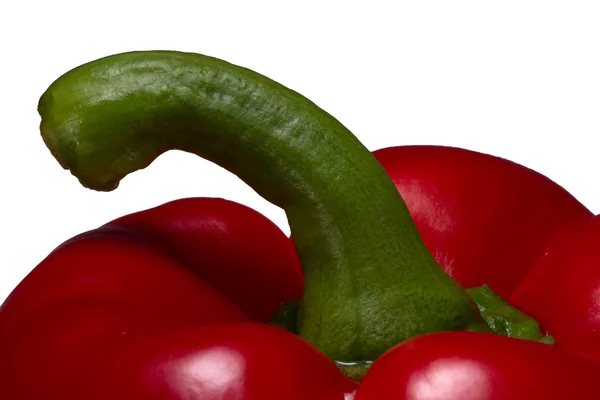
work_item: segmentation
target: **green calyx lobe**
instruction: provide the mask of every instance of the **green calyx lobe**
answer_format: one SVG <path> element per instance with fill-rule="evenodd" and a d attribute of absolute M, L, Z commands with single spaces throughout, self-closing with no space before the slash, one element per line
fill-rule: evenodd
<path fill-rule="evenodd" d="M 486 285 L 468 289 L 467 291 L 477 305 L 483 318 L 492 332 L 501 335 L 520 339 L 537 341 L 548 344 L 555 344 L 554 339 L 543 332 L 538 322 L 533 318 L 517 309 L 504 300 L 490 288 Z"/>
<path fill-rule="evenodd" d="M 162 153 L 174 149 L 193 153 L 217 164 L 238 176 L 264 198 L 285 210 L 304 272 L 305 290 L 298 314 L 297 333 L 319 348 L 334 360 L 342 362 L 361 362 L 373 360 L 392 346 L 415 335 L 437 331 L 466 329 L 479 321 L 479 312 L 466 292 L 439 267 L 425 247 L 402 199 L 382 167 L 356 137 L 337 120 L 301 95 L 255 72 L 208 56 L 170 51 L 144 51 L 113 55 L 83 65 L 68 72 L 55 81 L 42 96 L 39 103 L 43 139 L 55 158 L 87 188 L 104 191 L 114 190 L 123 176 L 147 166 Z"/>

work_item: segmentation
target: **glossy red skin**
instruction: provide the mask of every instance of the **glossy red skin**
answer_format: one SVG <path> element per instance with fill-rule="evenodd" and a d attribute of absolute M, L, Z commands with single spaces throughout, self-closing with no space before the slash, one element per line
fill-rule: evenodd
<path fill-rule="evenodd" d="M 269 234 L 280 235 L 289 246 L 290 242 L 273 223 L 260 225 L 263 218 L 234 218 L 245 211 L 236 204 L 219 199 L 186 199 L 118 219 L 99 229 L 68 241 L 40 264 L 9 297 L 0 311 L 0 398 L 23 400 L 42 398 L 50 400 L 101 399 L 190 399 L 284 399 L 349 400 L 355 386 L 341 375 L 333 363 L 301 339 L 276 328 L 248 323 L 248 317 L 239 309 L 256 310 L 255 319 L 265 319 L 283 300 L 296 298 L 301 288 L 295 252 L 284 244 L 282 253 L 276 253 L 289 269 L 281 272 L 277 262 L 249 264 L 261 273 L 278 275 L 254 282 L 268 288 L 279 282 L 284 285 L 253 302 L 254 293 L 264 293 L 253 286 L 248 290 L 237 282 L 247 282 L 248 257 L 258 259 L 273 250 L 255 237 Z M 446 390 L 442 399 L 567 398 L 573 394 L 597 397 L 599 393 L 588 384 L 600 371 L 571 355 L 498 342 L 487 334 L 485 339 L 473 338 L 464 339 L 442 336 L 439 344 L 419 345 L 408 352 L 404 343 L 378 360 L 361 386 L 357 400 L 389 398 L 434 399 L 439 397 L 406 397 L 406 386 L 416 384 L 413 377 L 422 361 L 450 357 L 477 360 L 486 365 L 487 397 L 467 396 L 459 392 L 460 379 L 451 385 L 457 397 L 448 397 Z M 554 382 L 548 392 L 537 392 L 531 381 L 543 384 L 548 378 Z M 222 214 L 205 211 L 223 205 Z M 210 275 L 211 264 L 220 266 L 216 275 Z M 239 296 L 232 302 L 223 294 L 228 292 Z M 586 351 L 590 353 L 598 349 L 585 342 Z M 228 262 L 219 265 L 218 252 Z M 247 247 L 234 247 L 243 242 L 252 244 Z M 394 360 L 388 354 L 403 353 Z M 483 371 L 470 369 L 479 377 Z M 237 229 L 240 223 L 249 229 Z M 456 368 L 450 374 L 460 374 Z"/>
<path fill-rule="evenodd" d="M 127 215 L 110 222 L 106 225 L 128 227 L 166 247 L 179 261 L 210 285 L 222 293 L 254 321 L 266 322 L 276 313 L 282 302 L 301 299 L 303 291 L 303 277 L 300 263 L 292 241 L 270 220 L 258 212 L 244 205 L 224 199 L 199 197 L 180 199 L 146 210 Z"/>
<path fill-rule="evenodd" d="M 600 362 L 600 217 L 596 217 L 583 224 L 563 232 L 550 244 L 548 252 L 512 294 L 509 301 L 521 310 L 534 316 L 553 336 L 560 346 L 596 359 Z"/>
<path fill-rule="evenodd" d="M 401 146 L 381 149 L 373 153 L 393 180 L 404 200 L 426 245 L 441 266 L 466 289 L 487 284 L 505 299 L 544 254 L 548 243 L 557 233 L 592 217 L 592 213 L 560 186 L 541 174 L 508 160 L 464 149 L 440 146 Z"/>
<path fill-rule="evenodd" d="M 524 400 L 538 399 L 551 400 L 578 399 L 600 399 L 600 387 L 597 380 L 600 375 L 600 364 L 564 351 L 555 346 L 491 334 L 474 332 L 442 332 L 413 338 L 395 347 L 376 360 L 359 387 L 355 400 Z"/>
<path fill-rule="evenodd" d="M 278 328 L 255 323 L 237 323 L 166 328 L 143 323 L 127 334 L 120 333 L 124 326 L 131 327 L 133 321 L 142 321 L 138 317 L 119 313 L 115 308 L 109 312 L 91 307 L 74 309 L 60 309 L 28 326 L 21 337 L 14 337 L 12 345 L 4 351 L 0 369 L 3 379 L 0 383 L 0 395 L 10 400 L 107 400 L 251 400 L 286 399 L 345 400 L 346 394 L 354 392 L 355 384 L 346 379 L 329 359 L 300 338 Z M 94 326 L 93 318 L 98 316 L 105 319 L 109 314 L 112 322 L 101 329 L 90 329 L 87 324 Z M 35 358 L 26 356 L 34 352 Z"/>
<path fill-rule="evenodd" d="M 81 235 L 57 248 L 31 272 L 2 305 L 0 314 L 0 398 L 15 400 L 102 400 L 197 400 L 228 399 L 232 400 L 291 399 L 341 400 L 355 388 L 328 358 L 301 339 L 281 329 L 247 322 L 248 318 L 222 294 L 207 284 L 161 249 L 149 244 L 130 232 L 112 228 L 105 228 Z"/>
<path fill-rule="evenodd" d="M 62 245 L 45 258 L 15 289 L 0 307 L 0 346 L 6 345 L 3 334 L 19 327 L 27 319 L 42 316 L 54 308 L 85 303 L 109 304 L 119 309 L 135 310 L 138 314 L 147 314 L 162 320 L 164 325 L 171 322 L 216 323 L 235 321 L 245 321 L 249 318 L 222 294 L 204 282 L 166 253 L 131 236 L 108 230 L 100 230 L 87 233 Z"/>

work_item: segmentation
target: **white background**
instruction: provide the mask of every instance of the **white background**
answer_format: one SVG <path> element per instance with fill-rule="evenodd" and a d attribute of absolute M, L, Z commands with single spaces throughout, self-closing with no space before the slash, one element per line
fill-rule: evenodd
<path fill-rule="evenodd" d="M 568 189 L 594 212 L 600 211 L 599 165 L 595 140 L 600 130 L 600 2 L 569 1 L 321 1 L 125 1 L 1 1 L 0 12 L 0 303 L 29 271 L 63 240 L 122 215 L 182 197 L 197 196 L 222 197 L 241 202 L 262 212 L 288 233 L 284 212 L 265 201 L 232 174 L 193 155 L 175 152 L 165 154 L 148 168 L 127 177 L 115 192 L 99 193 L 85 189 L 49 155 L 39 135 L 37 101 L 49 84 L 61 74 L 80 64 L 114 53 L 133 50 L 169 49 L 204 53 L 256 70 L 307 96 L 342 122 L 371 150 L 400 144 L 440 144 L 458 146 L 506 157 L 542 172 Z"/>

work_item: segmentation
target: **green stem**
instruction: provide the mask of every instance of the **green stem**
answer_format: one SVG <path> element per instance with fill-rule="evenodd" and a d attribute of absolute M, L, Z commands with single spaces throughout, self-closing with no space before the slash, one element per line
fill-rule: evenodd
<path fill-rule="evenodd" d="M 298 333 L 336 361 L 357 362 L 373 360 L 392 346 L 415 335 L 436 331 L 465 329 L 478 321 L 479 313 L 466 292 L 439 267 L 423 243 L 406 206 L 388 175 L 367 148 L 337 120 L 303 96 L 253 71 L 213 58 L 197 54 L 162 51 L 119 53 L 72 69 L 55 81 L 42 96 L 39 103 L 42 137 L 55 158 L 88 188 L 107 191 L 115 189 L 126 175 L 149 165 L 161 154 L 172 149 L 194 153 L 234 173 L 266 199 L 285 210 L 304 272 L 305 290 L 298 316 Z"/>

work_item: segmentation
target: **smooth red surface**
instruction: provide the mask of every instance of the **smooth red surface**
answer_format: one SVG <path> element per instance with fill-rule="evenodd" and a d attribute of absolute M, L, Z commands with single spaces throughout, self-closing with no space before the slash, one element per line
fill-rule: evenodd
<path fill-rule="evenodd" d="M 600 387 L 597 382 L 600 375 L 600 365 L 590 360 L 563 351 L 555 346 L 490 334 L 470 332 L 443 332 L 413 338 L 397 346 L 380 357 L 373 365 L 361 383 L 355 400 L 526 400 L 536 399 L 553 400 L 578 399 L 600 399 Z"/>
<path fill-rule="evenodd" d="M 0 394 L 4 400 L 43 400 L 175 400 L 346 400 L 346 394 L 354 392 L 355 384 L 345 378 L 328 358 L 300 338 L 281 329 L 255 323 L 238 323 L 198 326 L 157 327 L 150 323 L 136 324 L 132 321 L 141 321 L 140 317 L 106 309 L 91 307 L 84 309 L 77 306 L 58 310 L 31 324 L 19 337 L 12 338 L 11 346 L 3 350 L 3 360 L 0 364 Z M 93 320 L 97 317 L 110 322 L 101 329 Z"/>
<path fill-rule="evenodd" d="M 595 218 L 575 228 L 562 232 L 550 245 L 548 252 L 510 297 L 509 301 L 523 311 L 532 315 L 553 335 L 559 345 L 600 360 L 600 216 Z"/>
<path fill-rule="evenodd" d="M 507 297 L 545 252 L 547 244 L 557 233 L 592 217 L 592 213 L 561 187 L 546 177 L 528 168 L 501 158 L 459 148 L 436 146 L 398 146 L 378 150 L 373 153 L 391 177 L 405 201 L 421 235 L 428 248 L 443 268 L 464 287 L 469 288 L 486 284 L 503 297 Z"/>
<path fill-rule="evenodd" d="M 303 279 L 300 263 L 292 241 L 271 221 L 258 212 L 244 205 L 224 199 L 199 197 L 180 199 L 150 209 L 127 215 L 110 222 L 106 226 L 121 226 L 131 228 L 165 246 L 172 252 L 173 256 L 210 285 L 222 293 L 250 317 L 253 321 L 266 322 L 275 314 L 282 302 L 301 299 L 303 291 Z"/>
<path fill-rule="evenodd" d="M 210 286 L 159 246 L 147 242 L 129 230 L 108 227 L 82 234 L 60 246 L 36 267 L 11 294 L 0 310 L 0 398 L 14 400 L 151 400 L 239 400 L 288 399 L 343 400 L 356 386 L 344 377 L 329 359 L 302 339 L 281 329 L 248 322 L 248 317 L 221 293 Z"/>
<path fill-rule="evenodd" d="M 42 317 L 53 309 L 88 303 L 93 304 L 109 305 L 119 312 L 127 311 L 159 320 L 161 324 L 180 323 L 215 323 L 248 320 L 247 316 L 223 295 L 200 279 L 166 253 L 127 235 L 106 231 L 92 231 L 62 245 L 48 256 L 16 287 L 0 308 L 0 348 L 11 342 L 4 339 L 4 335 L 14 330 L 22 331 L 21 325 L 29 319 Z"/>

